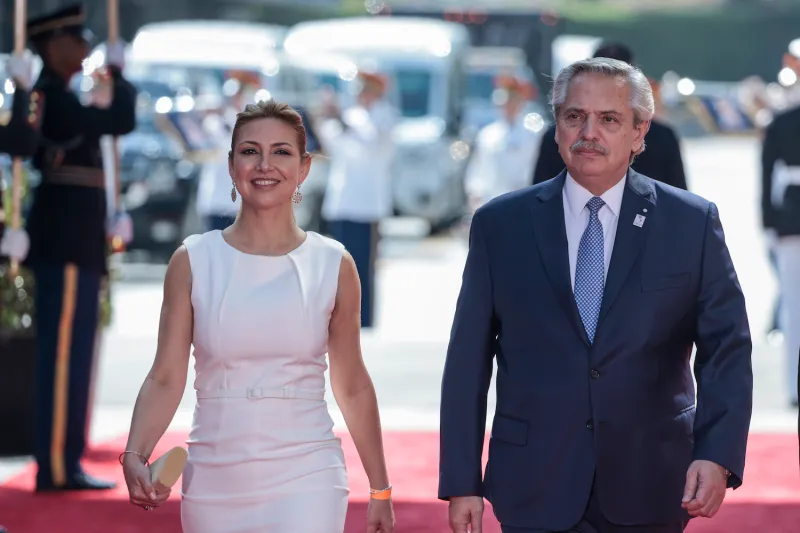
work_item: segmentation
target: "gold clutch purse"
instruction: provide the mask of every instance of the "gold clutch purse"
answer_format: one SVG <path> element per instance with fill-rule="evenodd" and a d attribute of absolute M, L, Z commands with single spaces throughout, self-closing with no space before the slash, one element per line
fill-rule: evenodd
<path fill-rule="evenodd" d="M 188 456 L 187 450 L 181 447 L 174 447 L 149 465 L 151 476 L 151 481 L 154 485 L 157 482 L 166 487 L 172 487 L 180 477 L 185 467 Z"/>

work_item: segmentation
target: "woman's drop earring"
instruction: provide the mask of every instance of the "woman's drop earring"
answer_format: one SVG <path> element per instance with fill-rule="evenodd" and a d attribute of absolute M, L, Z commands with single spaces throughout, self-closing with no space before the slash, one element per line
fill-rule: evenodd
<path fill-rule="evenodd" d="M 235 183 L 235 181 L 232 181 L 233 184 L 231 192 L 231 199 L 235 204 L 237 197 L 237 193 Z"/>
<path fill-rule="evenodd" d="M 303 196 L 301 192 L 300 193 L 300 188 L 298 185 L 298 187 L 291 197 L 293 203 L 295 204 L 299 204 L 302 200 Z"/>

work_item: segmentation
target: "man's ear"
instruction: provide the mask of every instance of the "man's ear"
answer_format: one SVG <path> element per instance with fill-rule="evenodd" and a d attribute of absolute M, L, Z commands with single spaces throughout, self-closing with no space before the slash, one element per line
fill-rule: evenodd
<path fill-rule="evenodd" d="M 635 127 L 635 131 L 634 136 L 632 147 L 632 152 L 637 155 L 643 151 L 645 137 L 651 125 L 651 121 L 645 121 L 647 122 L 642 122 Z"/>

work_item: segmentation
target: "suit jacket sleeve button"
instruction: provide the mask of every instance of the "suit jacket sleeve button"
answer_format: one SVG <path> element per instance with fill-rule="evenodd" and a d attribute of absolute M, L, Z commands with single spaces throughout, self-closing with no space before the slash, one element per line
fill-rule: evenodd
<path fill-rule="evenodd" d="M 590 372 L 590 374 L 591 378 L 596 379 L 600 377 L 600 373 L 597 370 L 593 369 Z"/>

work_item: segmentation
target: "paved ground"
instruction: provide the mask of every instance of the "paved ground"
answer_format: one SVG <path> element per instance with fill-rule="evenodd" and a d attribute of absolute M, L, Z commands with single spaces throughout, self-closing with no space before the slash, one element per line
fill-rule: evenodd
<path fill-rule="evenodd" d="M 465 254 L 464 243 L 458 238 L 445 236 L 427 239 L 391 237 L 383 244 L 378 279 L 378 324 L 374 331 L 365 332 L 363 338 L 365 358 L 378 390 L 384 427 L 391 429 L 436 429 L 438 425 L 438 398 L 441 372 Z M 765 333 L 769 324 L 776 287 L 758 223 L 758 147 L 754 141 L 746 139 L 693 140 L 685 145 L 685 158 L 691 190 L 718 203 L 732 254 L 746 295 L 754 340 L 755 402 L 754 431 L 796 431 L 796 412 L 786 407 L 782 351 L 766 342 Z M 164 267 L 149 265 L 128 265 L 123 269 L 124 277 L 114 285 L 115 313 L 113 324 L 105 333 L 96 399 L 97 406 L 92 432 L 95 439 L 103 439 L 124 433 L 127 429 L 137 392 L 154 356 Z M 188 389 L 172 427 L 187 429 L 190 422 L 193 396 Z M 1 461 L 0 480 L 17 470 L 22 461 Z M 334 419 L 341 425 L 341 419 L 335 406 L 330 406 Z"/>

